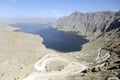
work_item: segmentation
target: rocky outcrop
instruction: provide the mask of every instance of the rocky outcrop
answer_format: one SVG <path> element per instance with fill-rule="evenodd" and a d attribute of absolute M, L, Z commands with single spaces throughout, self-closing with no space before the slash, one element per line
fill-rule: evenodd
<path fill-rule="evenodd" d="M 120 28 L 120 10 L 119 12 L 103 11 L 101 12 L 97 12 L 85 13 L 75 12 L 73 13 L 69 16 L 61 18 L 55 23 L 51 26 L 54 28 L 64 31 L 73 31 L 78 32 L 78 34 L 85 36 L 87 36 L 87 38 L 92 39 L 94 39 L 98 37 L 103 33 L 108 32 L 114 29 L 119 28 Z"/>

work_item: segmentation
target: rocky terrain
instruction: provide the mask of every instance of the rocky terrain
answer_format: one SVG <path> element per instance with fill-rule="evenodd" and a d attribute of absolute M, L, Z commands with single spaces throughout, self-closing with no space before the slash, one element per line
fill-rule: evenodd
<path fill-rule="evenodd" d="M 14 28 L 8 25 L 4 25 L 4 24 L 0 25 L 0 80 L 119 80 L 120 78 L 120 13 L 118 12 L 108 12 L 104 11 L 106 12 L 86 13 L 82 13 L 76 12 L 69 16 L 61 19 L 55 23 L 53 27 L 64 31 L 73 31 L 78 32 L 79 35 L 87 36 L 85 37 L 90 40 L 90 41 L 82 46 L 82 50 L 77 52 L 73 52 L 65 53 L 58 52 L 48 49 L 42 44 L 43 40 L 40 36 L 36 35 L 29 34 L 21 32 L 13 32 L 19 28 Z"/>
<path fill-rule="evenodd" d="M 45 49 L 44 45 L 42 45 L 42 40 L 43 42 L 42 38 L 41 38 L 38 36 L 27 34 L 20 32 L 14 32 L 12 31 L 17 29 L 15 28 L 13 28 L 8 25 L 0 25 L 0 80 L 17 80 L 17 79 L 21 80 L 26 76 L 32 71 L 33 71 L 32 67 L 31 65 L 35 63 L 33 62 L 39 59 L 39 58 L 45 54 L 46 53 L 40 53 L 43 52 Z"/>
<path fill-rule="evenodd" d="M 73 13 L 69 16 L 68 16 L 61 18 L 52 25 L 50 25 L 54 28 L 64 31 L 73 31 L 77 32 L 80 36 L 81 35 L 85 36 L 90 40 L 96 39 L 98 37 L 102 34 L 106 32 L 108 32 L 119 27 L 120 23 L 120 11 L 116 12 L 106 11 L 97 12 L 81 13 L 76 11 L 76 12 Z"/>
<path fill-rule="evenodd" d="M 73 13 L 69 16 L 61 18 L 52 25 L 51 26 L 59 30 L 66 31 L 72 31 L 77 32 L 77 35 L 87 36 L 86 37 L 90 42 L 87 43 L 82 46 L 83 47 L 81 51 L 79 53 L 77 52 L 73 54 L 74 53 L 68 54 L 72 56 L 73 56 L 79 60 L 80 61 L 85 61 L 89 63 L 90 65 L 88 65 L 90 69 L 90 67 L 92 64 L 92 68 L 89 70 L 92 70 L 93 73 L 90 73 L 92 72 L 88 70 L 88 72 L 86 69 L 86 74 L 84 78 L 79 77 L 78 79 L 85 80 L 120 80 L 114 77 L 116 77 L 120 78 L 120 67 L 119 63 L 120 59 L 120 11 L 116 12 L 104 11 L 101 12 L 97 12 L 85 13 L 75 12 Z M 101 54 L 105 55 L 101 58 L 100 64 L 99 61 L 97 63 L 96 58 L 98 58 L 100 53 L 101 56 Z M 97 68 L 95 67 L 93 68 L 93 64 L 94 65 L 94 67 L 96 64 Z M 102 66 L 101 68 L 98 68 L 99 63 L 100 65 L 99 67 Z M 115 78 L 115 79 L 109 78 L 111 77 Z M 101 51 L 98 49 L 101 48 Z M 98 52 L 95 51 L 99 50 L 98 51 Z M 107 51 L 108 53 L 105 52 Z M 109 56 L 108 54 L 109 52 Z M 117 61 L 117 65 L 116 63 Z M 104 67 L 103 65 L 104 63 Z M 95 75 L 94 73 L 95 71 Z M 76 78 L 75 80 L 77 80 Z"/>

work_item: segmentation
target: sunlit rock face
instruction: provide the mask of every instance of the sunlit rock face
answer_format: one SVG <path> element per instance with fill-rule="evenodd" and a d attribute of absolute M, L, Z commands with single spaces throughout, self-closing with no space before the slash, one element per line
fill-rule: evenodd
<path fill-rule="evenodd" d="M 56 80 L 56 76 L 57 78 L 57 80 L 67 80 L 67 77 L 70 76 L 78 74 L 87 68 L 88 67 L 82 64 L 77 62 L 73 62 L 68 59 L 66 59 L 63 57 L 57 55 L 51 54 L 47 54 L 49 55 L 45 55 L 43 58 L 36 62 L 34 66 L 36 70 L 36 72 L 35 72 L 26 78 L 22 80 L 50 80 L 48 79 Z"/>
<path fill-rule="evenodd" d="M 75 12 L 73 13 L 69 16 L 61 18 L 57 21 L 51 26 L 53 27 L 60 30 L 65 31 L 73 31 L 78 32 L 78 34 L 85 36 L 87 36 L 88 39 L 94 39 L 98 37 L 103 33 L 110 31 L 119 27 L 120 27 L 119 24 L 120 26 L 119 18 L 120 20 L 120 11 L 118 12 L 104 11 L 100 11 L 102 12 L 91 12 L 87 13 Z"/>

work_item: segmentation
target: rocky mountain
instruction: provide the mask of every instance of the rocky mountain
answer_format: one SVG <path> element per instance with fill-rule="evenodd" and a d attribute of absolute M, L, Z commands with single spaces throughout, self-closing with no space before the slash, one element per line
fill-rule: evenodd
<path fill-rule="evenodd" d="M 82 46 L 82 50 L 78 53 L 70 54 L 68 55 L 72 56 L 80 61 L 88 62 L 87 67 L 88 67 L 87 69 L 83 71 L 84 75 L 80 75 L 80 74 L 73 77 L 75 78 L 71 79 L 67 79 L 70 80 L 108 80 L 119 80 L 120 78 L 120 69 L 119 71 L 120 65 L 120 11 L 116 12 L 107 11 L 103 11 L 101 12 L 97 12 L 85 13 L 75 12 L 73 13 L 69 16 L 61 18 L 55 23 L 52 26 L 52 27 L 62 31 L 74 31 L 78 33 L 78 35 L 86 36 L 87 39 L 90 40 L 90 41 Z M 95 51 L 98 50 L 97 52 Z M 79 79 L 78 77 L 79 75 Z M 100 77 L 101 76 L 103 77 Z"/>
<path fill-rule="evenodd" d="M 68 16 L 61 18 L 52 25 L 52 27 L 63 31 L 73 31 L 78 32 L 78 34 L 85 36 L 87 36 L 88 39 L 94 39 L 98 37 L 102 34 L 106 32 L 108 32 L 114 29 L 119 28 L 120 30 L 120 11 L 116 12 L 107 11 L 95 12 L 84 13 L 78 12 L 77 11 L 73 13 L 69 16 Z"/>
<path fill-rule="evenodd" d="M 52 27 L 56 28 L 63 31 L 73 31 L 78 32 L 79 35 L 87 36 L 85 37 L 92 41 L 90 41 L 82 46 L 82 50 L 77 52 L 70 52 L 66 54 L 66 53 L 57 52 L 53 50 L 48 49 L 42 44 L 43 40 L 40 36 L 21 32 L 16 32 L 14 31 L 19 29 L 17 28 L 13 28 L 12 26 L 8 25 L 0 25 L 0 80 L 120 80 L 120 11 L 116 12 L 104 11 L 105 12 L 86 13 L 82 13 L 76 12 L 67 17 L 62 18 L 60 19 L 55 23 L 54 23 Z"/>

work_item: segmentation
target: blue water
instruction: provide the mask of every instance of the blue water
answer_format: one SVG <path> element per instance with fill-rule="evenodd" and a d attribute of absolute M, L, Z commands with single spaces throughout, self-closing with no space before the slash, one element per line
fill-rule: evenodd
<path fill-rule="evenodd" d="M 48 48 L 53 49 L 60 52 L 67 52 L 80 51 L 82 49 L 82 45 L 88 42 L 88 40 L 84 39 L 84 37 L 76 35 L 76 33 L 72 32 L 67 32 L 59 31 L 55 29 L 51 28 L 48 26 L 50 24 L 36 24 L 24 23 L 21 23 L 17 24 L 12 24 L 12 26 L 17 27 L 19 27 L 21 32 L 29 33 L 31 34 L 40 35 L 43 39 L 44 40 L 43 44 Z"/>

